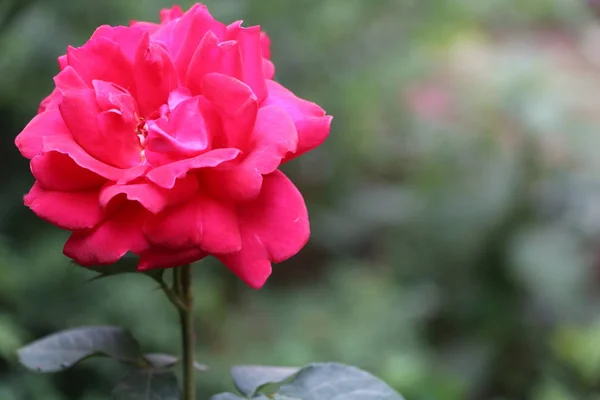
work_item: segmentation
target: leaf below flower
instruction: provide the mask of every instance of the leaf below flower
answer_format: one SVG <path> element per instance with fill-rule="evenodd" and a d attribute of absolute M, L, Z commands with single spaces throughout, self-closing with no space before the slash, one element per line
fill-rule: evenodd
<path fill-rule="evenodd" d="M 306 400 L 327 400 L 332 399 L 357 400 L 402 400 L 404 398 L 382 381 L 367 372 L 354 367 L 336 363 L 316 363 L 303 368 L 294 378 L 291 382 L 281 387 L 277 394 L 284 396 Z"/>
<path fill-rule="evenodd" d="M 293 367 L 250 366 L 236 366 L 231 369 L 231 374 L 237 389 L 243 394 L 249 397 L 253 397 L 259 388 L 268 384 L 278 383 L 286 380 L 295 374 L 301 369 Z"/>
<path fill-rule="evenodd" d="M 147 369 L 149 370 L 137 370 L 124 377 L 113 389 L 112 394 L 114 400 L 180 400 L 180 393 L 176 377 L 173 372 L 169 371 Z"/>
<path fill-rule="evenodd" d="M 170 354 L 158 353 L 150 353 L 143 356 L 154 368 L 165 369 L 171 368 L 179 362 L 179 358 L 175 356 Z M 194 361 L 194 368 L 200 372 L 204 372 L 208 370 L 208 367 L 205 365 Z"/>
<path fill-rule="evenodd" d="M 27 368 L 34 371 L 48 373 L 60 371 L 71 367 L 83 359 L 94 356 L 102 356 L 114 358 L 119 360 L 136 364 L 144 363 L 139 344 L 127 331 L 120 327 L 104 326 L 89 326 L 63 331 L 50 335 L 34 342 L 18 350 L 19 361 Z"/>

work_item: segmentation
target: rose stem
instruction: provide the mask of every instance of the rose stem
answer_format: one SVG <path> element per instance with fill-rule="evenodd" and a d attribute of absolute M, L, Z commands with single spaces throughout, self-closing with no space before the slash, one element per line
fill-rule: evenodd
<path fill-rule="evenodd" d="M 178 309 L 180 318 L 182 337 L 183 367 L 183 388 L 184 386 L 183 400 L 196 400 L 195 390 L 194 363 L 194 346 L 195 338 L 193 316 L 192 274 L 192 270 L 191 265 L 185 265 L 174 269 L 174 275 L 173 288 L 180 298 L 183 303 L 184 307 Z"/>

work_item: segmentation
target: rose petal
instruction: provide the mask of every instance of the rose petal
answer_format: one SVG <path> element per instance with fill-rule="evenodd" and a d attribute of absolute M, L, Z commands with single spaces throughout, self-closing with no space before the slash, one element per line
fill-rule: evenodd
<path fill-rule="evenodd" d="M 101 80 L 114 83 L 133 92 L 133 73 L 131 63 L 124 53 L 121 46 L 117 43 L 104 37 L 100 36 L 90 40 L 80 48 L 68 47 L 67 56 L 68 65 L 74 68 L 87 84 L 91 86 L 93 80 Z"/>
<path fill-rule="evenodd" d="M 263 59 L 262 66 L 265 78 L 265 79 L 269 80 L 273 79 L 273 78 L 275 74 L 275 67 L 273 63 L 269 60 L 265 59 Z"/>
<path fill-rule="evenodd" d="M 295 122 L 298 134 L 298 144 L 296 152 L 288 156 L 287 160 L 294 158 L 320 145 L 327 137 L 329 133 L 332 117 L 326 115 L 324 110 L 316 104 L 297 97 L 291 92 L 276 82 L 267 80 L 268 95 L 262 105 L 278 105 L 287 111 L 290 116 Z"/>
<path fill-rule="evenodd" d="M 168 189 L 173 188 L 177 179 L 183 178 L 190 171 L 205 168 L 214 167 L 224 162 L 232 160 L 236 158 L 240 153 L 240 149 L 224 148 L 214 150 L 189 159 L 178 161 L 155 168 L 147 174 L 147 178 L 159 186 Z"/>
<path fill-rule="evenodd" d="M 166 103 L 169 97 L 170 92 L 179 86 L 177 74 L 173 63 L 170 56 L 164 48 L 154 43 L 148 43 L 148 36 L 145 36 L 145 45 L 140 46 L 135 60 L 134 67 L 136 94 L 139 109 L 142 116 L 148 116 L 159 109 L 161 105 Z"/>
<path fill-rule="evenodd" d="M 271 55 L 271 49 L 270 51 L 271 42 L 269 37 L 265 32 L 261 32 L 260 35 L 260 42 L 261 50 L 263 58 L 268 59 L 266 60 L 270 59 Z"/>
<path fill-rule="evenodd" d="M 61 228 L 71 230 L 89 228 L 93 227 L 101 221 L 103 216 L 102 211 L 98 203 L 99 189 L 85 191 L 69 192 L 45 190 L 36 182 L 28 193 L 24 198 L 25 205 L 29 207 L 33 212 L 41 218 Z"/>
<path fill-rule="evenodd" d="M 237 42 L 220 42 L 215 33 L 209 30 L 204 36 L 197 47 L 186 69 L 184 82 L 189 89 L 194 93 L 201 93 L 204 76 L 209 73 L 219 73 L 238 78 L 242 78 L 242 63 L 241 54 Z"/>
<path fill-rule="evenodd" d="M 264 175 L 269 174 L 279 167 L 280 163 L 288 153 L 296 151 L 298 140 L 298 136 L 294 122 L 286 111 L 279 106 L 269 105 L 259 109 L 257 115 L 252 136 L 252 142 L 250 153 L 242 163 L 252 167 Z"/>
<path fill-rule="evenodd" d="M 56 77 L 57 86 L 62 93 L 63 99 L 58 108 L 67 127 L 76 142 L 89 154 L 99 160 L 116 167 L 125 168 L 138 164 L 140 160 L 140 147 L 135 131 L 134 121 L 127 121 L 121 113 L 117 110 L 110 110 L 101 112 L 96 99 L 96 91 L 82 86 L 82 81 L 73 68 L 68 67 Z M 100 85 L 98 80 L 95 86 L 102 90 L 111 85 Z M 107 96 L 111 94 L 102 92 Z M 122 95 L 127 96 L 124 92 Z"/>
<path fill-rule="evenodd" d="M 60 136 L 70 138 L 70 133 L 60 113 L 57 109 L 50 109 L 35 116 L 16 138 L 15 143 L 17 147 L 23 156 L 29 159 L 33 158 L 42 151 L 44 144 L 44 139 L 53 136 Z"/>
<path fill-rule="evenodd" d="M 237 164 L 230 163 L 214 169 L 202 171 L 200 175 L 205 189 L 215 197 L 240 202 L 252 200 L 258 196 L 263 181 L 262 176 L 271 173 L 277 168 L 288 153 L 295 151 L 297 143 L 297 135 L 294 123 L 286 111 L 277 106 L 267 106 L 259 109 L 247 156 L 241 163 Z"/>
<path fill-rule="evenodd" d="M 142 149 L 135 131 L 135 125 L 133 121 L 129 121 L 120 114 L 110 110 L 99 113 L 96 118 L 99 133 L 98 137 L 90 140 L 86 140 L 82 143 L 78 141 L 91 155 L 95 155 L 98 159 L 121 168 L 128 168 L 140 164 L 142 161 L 141 153 Z"/>
<path fill-rule="evenodd" d="M 143 224 L 149 213 L 138 206 L 129 204 L 93 229 L 74 231 L 64 246 L 64 254 L 84 266 L 111 264 L 117 261 L 130 251 L 136 254 L 141 254 L 150 248 L 142 231 Z"/>
<path fill-rule="evenodd" d="M 143 28 L 135 27 L 115 26 L 103 25 L 98 27 L 91 37 L 89 41 L 101 38 L 103 38 L 113 42 L 119 45 L 123 53 L 129 62 L 133 63 L 139 48 L 147 34 Z"/>
<path fill-rule="evenodd" d="M 202 86 L 202 91 L 205 97 L 211 102 L 222 117 L 223 129 L 227 139 L 227 146 L 244 150 L 248 147 L 248 139 L 255 121 L 258 105 L 256 97 L 249 86 L 235 78 L 226 75 L 215 73 L 209 73 L 204 78 Z"/>
<path fill-rule="evenodd" d="M 66 53 L 65 55 L 59 56 L 57 60 L 59 65 L 59 70 L 61 71 L 67 67 L 68 63 Z"/>
<path fill-rule="evenodd" d="M 161 9 L 159 14 L 160 16 L 161 23 L 167 23 L 183 16 L 183 11 L 179 5 L 176 5 L 169 9 Z"/>
<path fill-rule="evenodd" d="M 56 136 L 43 137 L 43 152 L 49 152 L 53 151 L 68 155 L 75 163 L 84 169 L 91 171 L 109 180 L 116 181 L 120 179 L 125 174 L 127 170 L 122 170 L 106 164 L 92 157 L 86 152 L 70 137 L 56 135 Z"/>
<path fill-rule="evenodd" d="M 138 271 L 143 271 L 160 268 L 172 268 L 192 263 L 203 259 L 207 254 L 199 248 L 191 248 L 183 250 L 175 251 L 154 246 L 152 248 L 142 253 L 137 267 Z"/>
<path fill-rule="evenodd" d="M 142 21 L 131 20 L 129 25 L 130 27 L 140 29 L 149 33 L 152 34 L 159 30 L 160 26 L 160 24 L 158 24 L 150 22 Z"/>
<path fill-rule="evenodd" d="M 149 163 L 155 166 L 196 156 L 205 151 L 209 146 L 210 135 L 200 106 L 200 97 L 195 97 L 182 101 L 172 112 L 168 119 L 164 118 L 147 122 L 148 132 L 145 142 L 145 155 Z"/>
<path fill-rule="evenodd" d="M 100 192 L 99 202 L 102 207 L 107 208 L 109 204 L 116 196 L 123 195 L 128 200 L 137 202 L 153 214 L 157 214 L 162 211 L 168 206 L 183 202 L 190 198 L 198 189 L 198 180 L 193 176 L 187 176 L 186 178 L 178 180 L 173 189 L 167 190 L 159 187 L 151 183 L 137 183 L 124 185 L 114 184 L 105 185 Z"/>
<path fill-rule="evenodd" d="M 175 63 L 178 73 L 180 77 L 185 77 L 188 67 L 196 49 L 207 31 L 212 30 L 218 37 L 222 37 L 225 30 L 225 25 L 213 18 L 205 5 L 196 4 L 188 12 L 175 22 L 176 25 L 172 43 L 178 40 L 180 44 L 175 52 L 175 46 L 171 46 L 172 54 L 176 54 Z M 182 28 L 186 28 L 184 33 Z"/>
<path fill-rule="evenodd" d="M 40 104 L 39 108 L 38 109 L 38 114 L 51 109 L 56 109 L 62 100 L 62 96 L 59 90 L 55 88 L 50 95 L 45 98 Z"/>
<path fill-rule="evenodd" d="M 255 199 L 259 195 L 262 184 L 263 177 L 258 170 L 243 163 L 239 165 L 219 167 L 211 169 L 206 169 L 199 172 L 199 176 L 202 183 L 202 187 L 212 196 L 219 199 L 237 202 L 243 202 Z"/>
<path fill-rule="evenodd" d="M 238 41 L 242 60 L 242 69 L 240 79 L 251 87 L 259 103 L 266 97 L 267 93 L 263 68 L 263 57 L 262 53 L 263 41 L 259 25 L 246 28 L 241 27 L 242 21 L 237 21 L 227 27 L 227 39 Z"/>
<path fill-rule="evenodd" d="M 198 194 L 185 204 L 165 211 L 147 222 L 144 230 L 150 242 L 157 245 L 175 249 L 197 247 L 211 254 L 235 252 L 239 250 L 241 245 L 237 217 L 233 204 L 216 200 L 202 194 Z"/>
<path fill-rule="evenodd" d="M 54 77 L 54 81 L 56 86 L 56 89 L 60 94 L 87 90 L 91 88 L 83 79 L 74 68 L 70 66 L 66 66 L 59 74 Z"/>
<path fill-rule="evenodd" d="M 238 212 L 242 242 L 242 248 L 239 252 L 218 257 L 222 262 L 249 285 L 255 288 L 261 287 L 268 277 L 271 271 L 270 261 L 280 262 L 294 255 L 304 246 L 308 239 L 310 231 L 306 207 L 302 196 L 290 180 L 281 171 L 277 171 L 264 177 L 261 193 L 255 201 L 238 205 Z"/>
<path fill-rule="evenodd" d="M 102 111 L 115 111 L 119 113 L 126 122 L 137 124 L 136 109 L 136 104 L 134 99 L 128 91 L 112 83 L 98 80 L 93 80 L 92 85 L 94 89 L 97 104 Z"/>
<path fill-rule="evenodd" d="M 96 188 L 100 188 L 107 180 L 96 173 L 85 169 L 78 165 L 68 155 L 52 151 L 43 153 L 35 157 L 31 161 L 31 170 L 41 188 L 46 190 L 75 191 Z"/>

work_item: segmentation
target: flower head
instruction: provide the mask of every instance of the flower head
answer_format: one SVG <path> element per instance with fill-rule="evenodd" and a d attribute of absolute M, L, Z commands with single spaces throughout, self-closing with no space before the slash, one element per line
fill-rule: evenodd
<path fill-rule="evenodd" d="M 63 252 L 81 265 L 111 264 L 130 252 L 139 255 L 138 270 L 172 267 L 202 259 L 208 254 L 216 257 L 253 288 L 262 286 L 271 272 L 271 263 L 282 261 L 297 253 L 310 237 L 307 211 L 301 194 L 278 167 L 285 162 L 321 144 L 328 135 L 331 119 L 318 105 L 302 99 L 272 80 L 275 70 L 269 59 L 269 39 L 257 26 L 244 29 L 239 21 L 226 26 L 212 17 L 205 6 L 198 3 L 185 13 L 178 6 L 160 12 L 162 23 L 134 22 L 128 27 L 100 26 L 83 46 L 69 49 L 59 60 L 60 71 L 54 79 L 56 88 L 41 104 L 37 115 L 16 138 L 16 146 L 31 162 L 31 169 L 36 181 L 24 201 L 38 216 L 72 233 Z"/>

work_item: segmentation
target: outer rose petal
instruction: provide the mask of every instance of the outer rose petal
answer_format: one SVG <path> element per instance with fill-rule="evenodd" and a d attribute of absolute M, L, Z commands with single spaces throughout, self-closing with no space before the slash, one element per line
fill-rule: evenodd
<path fill-rule="evenodd" d="M 95 173 L 83 168 L 74 162 L 68 155 L 52 151 L 38 155 L 31 160 L 31 170 L 39 185 L 46 190 L 73 191 L 83 190 L 95 188 L 99 189 L 106 181 L 106 179 Z"/>
<path fill-rule="evenodd" d="M 183 16 L 183 11 L 179 5 L 176 5 L 169 9 L 161 9 L 159 15 L 160 13 L 160 17 L 161 23 L 167 23 Z"/>
<path fill-rule="evenodd" d="M 142 232 L 142 226 L 148 213 L 133 203 L 124 207 L 105 221 L 92 229 L 75 231 L 67 241 L 64 247 L 64 254 L 84 266 L 110 264 L 117 261 L 130 251 L 138 255 L 148 250 L 149 246 L 145 237 Z"/>
<path fill-rule="evenodd" d="M 66 53 L 65 55 L 59 56 L 57 60 L 59 65 L 59 70 L 61 71 L 67 67 L 68 63 Z"/>
<path fill-rule="evenodd" d="M 28 194 L 24 198 L 25 205 L 32 209 L 39 217 L 61 228 L 70 230 L 90 228 L 94 226 L 102 220 L 102 211 L 98 203 L 98 190 L 72 192 L 50 191 L 42 189 L 38 183 L 35 183 Z"/>
<path fill-rule="evenodd" d="M 264 74 L 266 79 L 269 80 L 273 79 L 275 74 L 275 67 L 273 63 L 269 60 L 267 59 L 263 59 L 263 68 Z"/>
<path fill-rule="evenodd" d="M 262 185 L 263 177 L 257 169 L 252 167 L 244 163 L 234 165 L 225 165 L 212 169 L 201 170 L 199 174 L 202 183 L 202 187 L 206 189 L 213 197 L 224 200 L 239 202 L 247 201 L 255 199 L 259 193 Z"/>
<path fill-rule="evenodd" d="M 260 195 L 256 200 L 239 206 L 238 213 L 240 220 L 240 232 L 242 240 L 242 248 L 239 252 L 218 257 L 224 264 L 249 285 L 254 288 L 260 288 L 271 273 L 271 261 L 280 262 L 294 255 L 304 246 L 308 239 L 310 231 L 307 212 L 302 196 L 297 189 L 281 171 L 276 171 L 265 177 Z"/>
<path fill-rule="evenodd" d="M 184 205 L 167 210 L 161 214 L 147 221 L 144 230 L 151 244 L 173 249 L 199 248 L 209 253 L 226 253 L 238 251 L 241 246 L 237 216 L 233 204 L 217 201 L 207 196 L 199 194 Z"/>
<path fill-rule="evenodd" d="M 62 96 L 59 90 L 55 88 L 50 95 L 45 98 L 40 104 L 40 105 L 38 109 L 38 114 L 48 110 L 57 108 L 58 106 L 62 100 Z"/>
<path fill-rule="evenodd" d="M 42 151 L 44 144 L 43 138 L 53 136 L 61 136 L 70 137 L 70 133 L 60 113 L 57 109 L 52 109 L 41 113 L 34 117 L 14 141 L 16 145 L 23 156 L 29 159 L 33 158 Z"/>
<path fill-rule="evenodd" d="M 271 43 L 269 36 L 264 32 L 260 32 L 260 43 L 261 47 L 262 55 L 265 59 L 270 59 L 271 55 L 270 47 Z"/>
<path fill-rule="evenodd" d="M 274 81 L 268 80 L 267 85 L 269 95 L 261 105 L 277 105 L 285 109 L 294 121 L 298 132 L 298 147 L 296 153 L 288 157 L 288 160 L 296 157 L 320 145 L 327 137 L 329 133 L 332 117 L 325 114 L 324 110 L 316 104 L 297 97 L 293 93 Z"/>
<path fill-rule="evenodd" d="M 86 152 L 70 137 L 55 135 L 57 136 L 45 137 L 43 141 L 43 152 L 51 152 L 53 151 L 67 155 L 78 165 L 84 169 L 91 171 L 103 177 L 108 180 L 117 181 L 127 173 L 127 170 L 122 170 L 106 164 L 92 157 Z M 131 176 L 130 180 L 134 180 L 138 176 Z M 139 171 L 140 175 L 144 171 Z"/>
<path fill-rule="evenodd" d="M 191 248 L 178 251 L 174 251 L 170 249 L 161 248 L 154 246 L 141 254 L 137 269 L 142 271 L 159 268 L 170 268 L 188 264 L 198 261 L 204 258 L 207 254 L 198 248 Z"/>

